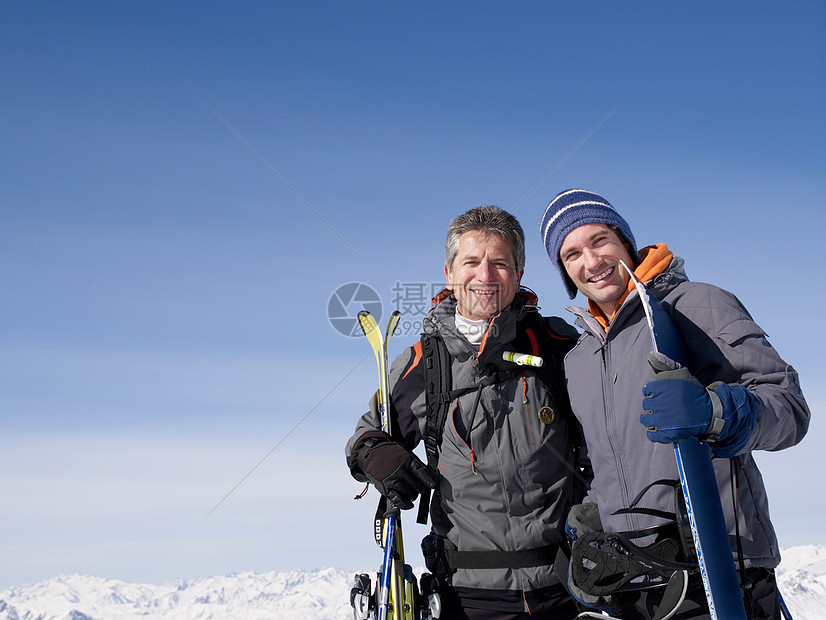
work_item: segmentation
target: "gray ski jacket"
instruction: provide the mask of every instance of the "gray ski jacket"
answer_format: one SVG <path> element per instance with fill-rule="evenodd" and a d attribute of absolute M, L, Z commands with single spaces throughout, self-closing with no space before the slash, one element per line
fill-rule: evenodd
<path fill-rule="evenodd" d="M 440 481 L 431 503 L 432 532 L 449 548 L 464 552 L 519 552 L 553 547 L 563 540 L 565 517 L 570 506 L 578 501 L 571 471 L 575 459 L 566 417 L 536 368 L 503 361 L 503 351 L 530 352 L 531 336 L 522 321 L 527 312 L 535 312 L 520 293 L 509 308 L 492 317 L 479 352 L 455 329 L 456 300 L 451 294 L 423 319 L 425 333 L 441 335 L 451 358 L 453 389 L 475 385 L 494 372 L 519 368 L 519 374 L 467 394 L 451 402 L 442 437 L 438 467 Z M 450 579 L 453 589 L 464 600 L 484 601 L 473 606 L 509 611 L 538 611 L 549 607 L 548 593 L 566 596 L 551 568 L 552 558 L 546 564 L 524 568 L 457 568 Z M 394 419 L 394 439 L 413 451 L 427 433 L 421 342 L 396 357 L 390 369 L 391 415 Z M 579 334 L 563 320 L 543 318 L 541 324 L 559 344 L 557 351 L 543 351 L 544 361 L 559 377 L 559 391 L 564 395 L 562 359 Z M 345 448 L 352 474 L 361 481 L 366 479 L 355 462 L 361 436 L 380 427 L 374 403 L 369 411 L 362 416 Z M 551 422 L 546 414 L 542 422 L 537 412 L 547 405 L 557 411 Z"/>
<path fill-rule="evenodd" d="M 646 284 L 653 295 L 664 303 L 682 334 L 689 358 L 689 370 L 705 386 L 717 381 L 745 386 L 758 401 L 758 424 L 746 447 L 734 459 L 712 458 L 733 551 L 736 547 L 735 509 L 732 488 L 736 491 L 740 539 L 747 566 L 775 568 L 780 560 L 777 538 L 770 520 L 767 493 L 752 454 L 754 450 L 777 451 L 797 444 L 807 432 L 810 415 L 795 370 L 778 356 L 765 334 L 734 295 L 711 285 L 687 281 L 682 258 L 674 258 L 667 270 Z M 597 503 L 604 530 L 611 532 L 637 530 L 663 522 L 655 517 L 637 514 L 612 514 L 625 507 L 648 485 L 658 479 L 679 479 L 672 445 L 650 442 L 638 418 L 643 411 L 642 388 L 655 374 L 646 360 L 652 345 L 640 299 L 634 290 L 621 305 L 606 333 L 586 308 L 567 308 L 578 316 L 576 324 L 585 331 L 565 359 L 566 380 L 573 411 L 581 425 L 594 478 L 585 501 Z M 664 486 L 652 487 L 638 505 L 674 512 L 674 491 Z"/>

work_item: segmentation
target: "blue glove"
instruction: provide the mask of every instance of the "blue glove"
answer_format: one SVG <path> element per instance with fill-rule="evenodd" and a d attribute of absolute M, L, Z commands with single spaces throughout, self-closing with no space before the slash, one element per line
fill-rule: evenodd
<path fill-rule="evenodd" d="M 640 417 L 640 421 L 647 429 L 647 437 L 652 442 L 669 443 L 695 436 L 712 443 L 716 454 L 728 458 L 735 456 L 745 447 L 755 428 L 757 419 L 757 409 L 755 397 L 745 387 L 717 382 L 706 388 L 685 368 L 663 354 L 651 353 L 647 359 L 657 375 L 643 387 L 643 408 L 645 412 Z"/>

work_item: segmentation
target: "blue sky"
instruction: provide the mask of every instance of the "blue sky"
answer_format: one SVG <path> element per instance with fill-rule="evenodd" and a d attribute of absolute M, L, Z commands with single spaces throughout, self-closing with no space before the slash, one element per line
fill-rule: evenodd
<path fill-rule="evenodd" d="M 555 193 L 574 185 L 599 191 L 625 215 L 641 245 L 664 241 L 686 260 L 690 278 L 717 283 L 738 295 L 787 361 L 797 368 L 815 417 L 808 438 L 792 451 L 759 455 L 781 544 L 825 543 L 821 445 L 826 436 L 818 415 L 826 402 L 819 310 L 824 302 L 822 267 L 826 77 L 826 10 L 821 3 L 528 2 L 516 3 L 199 3 L 7 2 L 0 5 L 0 77 L 3 81 L 0 204 L 0 406 L 5 440 L 0 455 L 0 588 L 68 572 L 159 584 L 180 577 L 325 566 L 371 570 L 381 561 L 370 530 L 376 495 L 352 502 L 359 489 L 344 468 L 343 446 L 377 382 L 367 340 L 343 337 L 328 322 L 328 301 L 341 284 L 360 281 L 379 293 L 387 315 L 400 289 L 408 327 L 391 345 L 391 356 L 416 338 L 415 291 L 442 282 L 444 228 L 453 216 L 485 202 L 514 211 L 528 235 L 526 283 L 539 293 L 544 313 L 563 315 L 568 299 L 540 244 L 537 222 Z M 417 561 L 419 530 L 410 525 L 406 536 L 409 555 Z"/>

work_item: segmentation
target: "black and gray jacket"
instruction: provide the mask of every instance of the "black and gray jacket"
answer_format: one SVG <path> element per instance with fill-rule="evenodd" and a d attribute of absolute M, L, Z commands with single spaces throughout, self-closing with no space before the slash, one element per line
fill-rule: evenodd
<path fill-rule="evenodd" d="M 736 490 L 739 533 L 746 565 L 773 568 L 780 562 L 778 544 L 770 518 L 766 490 L 751 451 L 784 449 L 799 442 L 807 431 L 810 413 L 801 390 L 795 369 L 780 358 L 765 334 L 734 295 L 711 285 L 687 281 L 681 258 L 674 258 L 669 268 L 646 285 L 668 309 L 684 339 L 689 359 L 689 370 L 705 386 L 717 381 L 745 386 L 757 400 L 758 424 L 747 446 L 733 460 L 715 456 L 713 460 L 733 550 L 736 546 L 735 506 L 732 497 L 732 485 Z M 649 484 L 661 478 L 679 478 L 672 445 L 649 442 L 639 419 L 642 409 L 642 387 L 655 376 L 646 359 L 652 345 L 640 300 L 634 290 L 618 310 L 606 334 L 586 308 L 568 308 L 578 316 L 576 324 L 586 330 L 564 360 L 568 390 L 574 414 L 581 424 L 594 478 L 586 500 L 597 504 L 604 529 L 610 532 L 632 531 L 658 524 L 657 517 L 638 514 L 612 514 L 625 507 Z M 654 487 L 644 495 L 643 507 L 671 511 L 674 507 L 673 491 L 666 487 Z"/>
<path fill-rule="evenodd" d="M 440 483 L 431 503 L 432 532 L 449 548 L 464 552 L 518 552 L 551 548 L 563 541 L 566 512 L 577 501 L 572 471 L 575 458 L 567 419 L 562 413 L 563 404 L 555 401 L 536 368 L 524 366 L 505 380 L 468 393 L 451 402 L 442 437 L 438 465 Z M 530 352 L 531 334 L 525 333 L 525 313 L 537 311 L 519 294 L 509 308 L 492 317 L 479 351 L 455 330 L 456 299 L 451 294 L 423 320 L 425 332 L 442 336 L 451 358 L 453 388 L 474 386 L 493 373 L 510 371 L 516 366 L 503 360 L 503 351 Z M 481 606 L 506 611 L 537 611 L 550 607 L 549 595 L 562 590 L 549 562 L 525 568 L 457 568 L 450 579 L 453 590 L 464 600 L 486 601 Z M 390 368 L 391 415 L 394 420 L 394 439 L 413 450 L 427 433 L 421 342 L 399 355 Z M 539 352 L 561 380 L 561 360 L 577 337 L 576 330 L 559 318 L 543 318 L 540 323 L 556 345 L 556 350 Z M 355 461 L 361 435 L 381 427 L 373 406 L 359 421 L 345 451 L 354 477 L 365 480 Z M 547 408 L 541 421 L 538 412 L 544 406 L 560 412 L 549 419 Z"/>

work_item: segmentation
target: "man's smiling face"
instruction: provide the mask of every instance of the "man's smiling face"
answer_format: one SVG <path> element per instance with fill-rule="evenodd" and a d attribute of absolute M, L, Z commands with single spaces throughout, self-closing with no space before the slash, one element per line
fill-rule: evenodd
<path fill-rule="evenodd" d="M 450 266 L 445 265 L 445 272 L 448 288 L 452 289 L 458 302 L 457 308 L 460 314 L 466 318 L 473 320 L 487 319 L 509 305 L 519 288 L 522 272 L 517 272 L 512 244 L 498 235 L 473 231 L 462 234 L 459 239 L 458 250 Z"/>
<path fill-rule="evenodd" d="M 560 258 L 569 276 L 579 291 L 596 303 L 606 316 L 611 316 L 615 310 L 618 300 L 626 293 L 629 276 L 619 264 L 620 259 L 633 269 L 633 261 L 623 241 L 617 233 L 606 225 L 600 224 L 587 224 L 573 230 L 565 238 L 560 248 Z"/>

